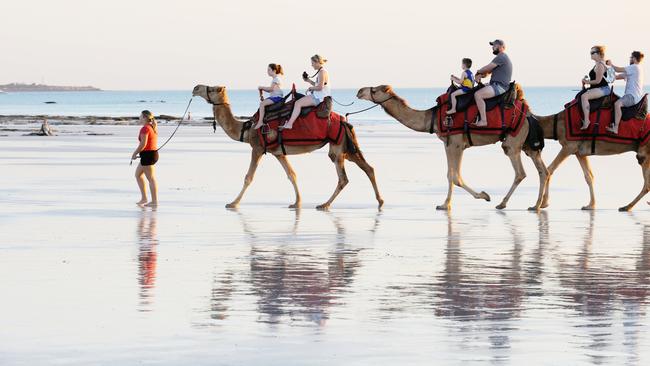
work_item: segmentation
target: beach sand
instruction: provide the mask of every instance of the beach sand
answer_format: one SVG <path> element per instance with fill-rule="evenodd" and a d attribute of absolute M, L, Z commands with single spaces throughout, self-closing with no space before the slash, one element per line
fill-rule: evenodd
<path fill-rule="evenodd" d="M 277 160 L 266 155 L 238 211 L 223 208 L 240 191 L 251 149 L 206 126 L 184 126 L 162 152 L 157 168 L 161 204 L 157 210 L 137 208 L 138 193 L 129 159 L 136 144 L 137 126 L 88 125 L 53 125 L 57 137 L 22 136 L 24 129 L 38 129 L 41 125 L 5 123 L 0 142 L 0 208 L 0 365 L 175 364 L 215 365 L 520 364 L 648 364 L 650 360 L 650 323 L 647 315 L 650 291 L 650 213 L 644 199 L 630 214 L 615 211 L 636 196 L 643 182 L 633 153 L 591 159 L 596 178 L 597 212 L 581 212 L 589 193 L 577 161 L 571 157 L 555 174 L 551 189 L 551 206 L 541 214 L 525 210 L 536 201 L 538 178 L 530 159 L 523 157 L 528 175 L 503 212 L 494 209 L 513 181 L 513 169 L 498 145 L 466 150 L 462 176 L 472 188 L 490 193 L 493 202 L 478 201 L 456 187 L 451 213 L 435 211 L 447 193 L 443 144 L 433 136 L 411 131 L 396 123 L 387 125 L 358 124 L 356 130 L 363 153 L 374 167 L 386 205 L 379 213 L 368 178 L 354 164 L 346 163 L 350 183 L 326 213 L 313 208 L 327 199 L 336 185 L 336 174 L 325 147 L 314 154 L 291 157 L 303 196 L 303 209 L 296 211 L 285 208 L 293 201 L 293 190 Z M 543 159 L 549 164 L 559 149 L 557 143 L 548 140 Z M 161 126 L 159 141 L 164 141 L 175 126 Z"/>

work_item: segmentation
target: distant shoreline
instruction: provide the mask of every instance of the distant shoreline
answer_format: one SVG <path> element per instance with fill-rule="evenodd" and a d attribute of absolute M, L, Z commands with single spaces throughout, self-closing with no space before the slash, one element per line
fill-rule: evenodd
<path fill-rule="evenodd" d="M 63 92 L 86 91 L 101 91 L 101 89 L 95 87 L 89 86 L 56 86 L 31 83 L 33 84 L 17 83 L 9 83 L 11 84 L 0 85 L 0 91 L 8 93 L 31 92 Z"/>
<path fill-rule="evenodd" d="M 0 126 L 5 125 L 25 125 L 37 123 L 42 123 L 45 119 L 52 125 L 139 125 L 139 116 L 123 116 L 119 117 L 105 116 L 72 116 L 50 115 L 0 115 Z M 212 123 L 214 117 L 201 117 L 190 120 L 184 120 L 182 124 L 193 125 L 204 125 Z M 160 122 L 172 122 L 176 123 L 180 121 L 180 117 L 168 115 L 160 115 L 155 118 Z M 239 120 L 246 121 L 251 117 L 244 116 L 236 116 Z"/>

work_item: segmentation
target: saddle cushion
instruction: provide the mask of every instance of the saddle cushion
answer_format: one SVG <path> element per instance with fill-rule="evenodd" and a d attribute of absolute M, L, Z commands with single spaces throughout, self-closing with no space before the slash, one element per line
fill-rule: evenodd
<path fill-rule="evenodd" d="M 591 124 L 589 128 L 585 130 L 580 130 L 582 122 L 582 112 L 580 106 L 579 100 L 574 100 L 565 106 L 566 138 L 571 141 L 590 140 L 594 139 L 608 142 L 628 144 L 640 143 L 642 145 L 647 143 L 650 138 L 650 115 L 646 115 L 646 119 L 640 119 L 635 117 L 627 120 L 622 120 L 619 125 L 618 134 L 614 134 L 607 131 L 606 127 L 612 123 L 614 119 L 614 113 L 611 108 L 590 110 L 590 118 Z"/>
<path fill-rule="evenodd" d="M 516 98 L 515 82 L 511 82 L 508 89 L 505 93 L 485 100 L 486 104 L 486 111 L 490 111 L 500 104 L 504 104 L 507 108 L 511 108 Z M 484 85 L 480 84 L 469 91 L 457 97 L 456 110 L 458 112 L 463 112 L 473 105 L 475 105 L 474 93 L 484 87 Z M 447 93 L 449 95 L 459 88 L 453 85 L 448 88 Z M 451 100 L 447 100 L 450 107 Z"/>
<path fill-rule="evenodd" d="M 336 144 L 341 144 L 343 137 L 343 123 L 346 118 L 334 112 L 330 113 L 330 118 L 318 118 L 316 109 L 312 109 L 306 116 L 298 118 L 291 128 L 278 132 L 278 126 L 285 123 L 285 119 L 277 119 L 268 122 L 267 126 L 256 130 L 259 137 L 266 149 L 273 149 L 281 144 L 289 146 L 301 146 L 323 144 L 329 142 Z"/>
<path fill-rule="evenodd" d="M 484 127 L 478 127 L 472 124 L 477 120 L 478 114 L 477 106 L 474 104 L 468 107 L 467 111 L 455 113 L 448 120 L 446 112 L 449 108 L 448 100 L 449 94 L 443 94 L 437 98 L 438 106 L 437 110 L 438 124 L 437 128 L 441 136 L 460 134 L 464 132 L 465 121 L 468 122 L 469 131 L 473 134 L 498 135 L 502 134 L 504 130 L 512 136 L 516 136 L 520 130 L 528 108 L 524 101 L 516 100 L 510 109 L 497 106 L 487 112 L 488 125 Z"/>

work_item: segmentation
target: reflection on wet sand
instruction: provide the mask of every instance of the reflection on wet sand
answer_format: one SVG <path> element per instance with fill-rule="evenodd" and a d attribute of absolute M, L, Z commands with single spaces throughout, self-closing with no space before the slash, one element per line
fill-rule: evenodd
<path fill-rule="evenodd" d="M 157 245 L 158 245 L 156 221 L 156 209 L 150 210 L 142 209 L 138 222 L 137 230 L 138 248 L 138 272 L 139 294 L 140 303 L 139 304 L 139 311 L 150 311 L 153 299 L 153 290 L 155 286 L 156 276 L 157 254 Z"/>
<path fill-rule="evenodd" d="M 593 253 L 595 211 L 591 213 L 580 252 L 576 254 L 574 260 L 566 256 L 558 256 L 560 283 L 563 289 L 562 295 L 568 302 L 568 306 L 587 322 L 581 322 L 574 326 L 582 330 L 576 337 L 575 342 L 586 349 L 586 354 L 594 364 L 605 364 L 611 362 L 605 351 L 612 351 L 619 346 L 616 327 L 619 321 L 615 312 L 622 312 L 623 340 L 627 350 L 627 361 L 634 365 L 638 357 L 638 334 L 645 319 L 644 306 L 647 300 L 650 271 L 650 226 L 643 226 L 642 245 L 640 252 L 623 255 L 597 255 Z M 635 258 L 635 268 L 625 268 L 618 265 L 620 257 Z M 583 344 L 583 332 L 587 333 L 589 343 Z"/>
<path fill-rule="evenodd" d="M 274 324 L 285 322 L 290 323 L 305 321 L 323 326 L 330 317 L 330 312 L 353 281 L 360 264 L 359 249 L 352 248 L 347 242 L 346 230 L 340 217 L 328 212 L 322 214 L 327 216 L 335 228 L 335 235 L 326 232 L 314 238 L 313 234 L 301 236 L 299 229 L 301 210 L 295 210 L 294 222 L 291 230 L 282 237 L 268 237 L 254 229 L 244 213 L 236 211 L 250 245 L 250 273 L 237 284 L 231 271 L 219 274 L 212 289 L 211 307 L 213 319 L 225 319 L 228 315 L 228 303 L 236 286 L 249 286 L 251 294 L 255 295 L 256 310 L 259 322 Z M 374 233 L 378 226 L 378 218 L 370 231 Z"/>

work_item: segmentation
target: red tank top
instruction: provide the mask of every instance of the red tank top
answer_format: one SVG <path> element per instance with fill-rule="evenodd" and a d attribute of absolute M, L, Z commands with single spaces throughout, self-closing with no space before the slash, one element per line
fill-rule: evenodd
<path fill-rule="evenodd" d="M 143 151 L 146 151 L 157 150 L 157 135 L 153 129 L 154 128 L 150 125 L 148 124 L 144 126 L 140 130 L 138 138 L 140 142 L 141 139 L 140 135 L 145 135 L 147 139 L 147 141 Z"/>

